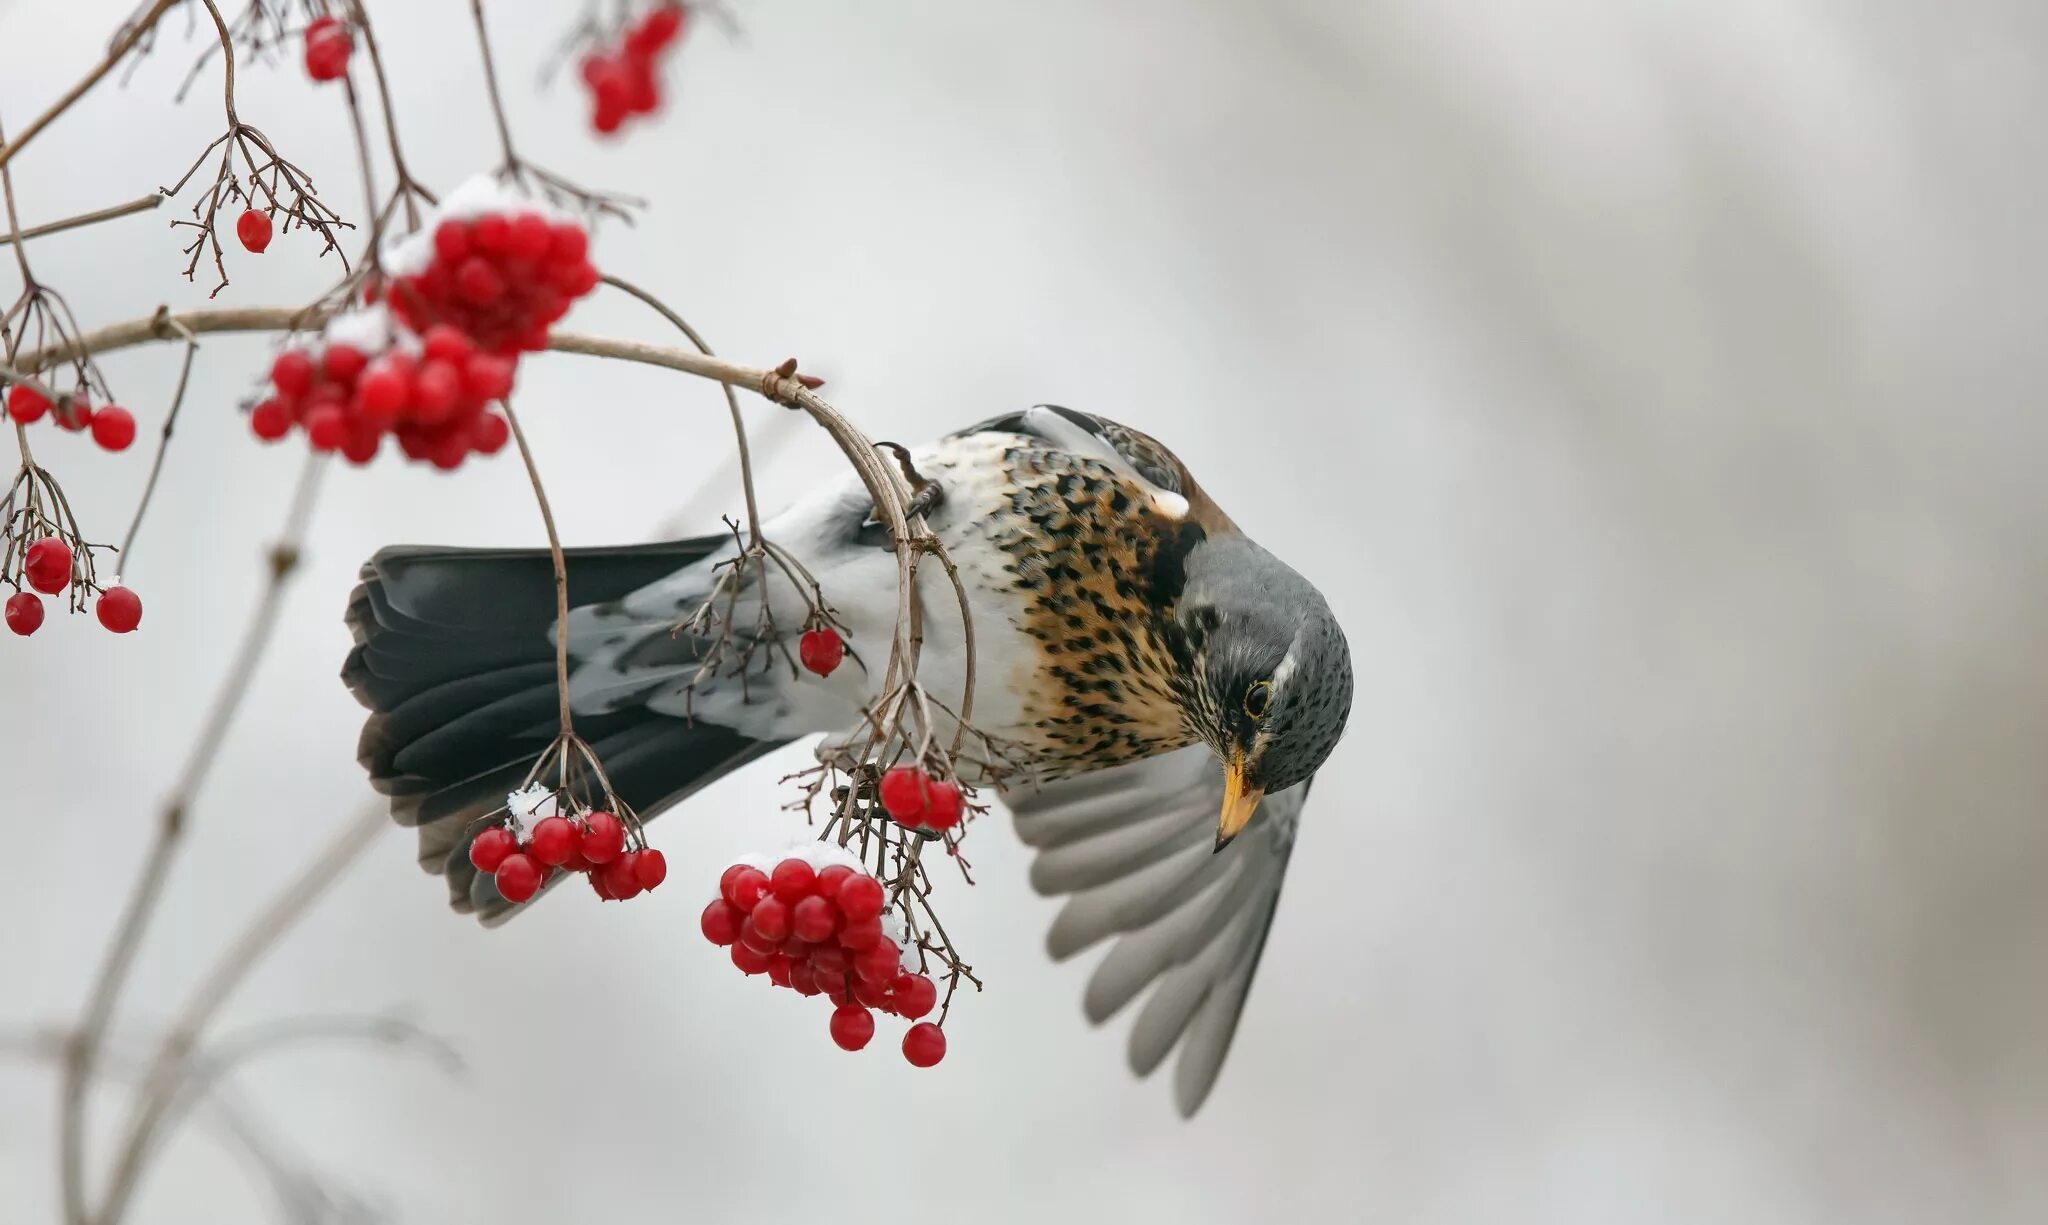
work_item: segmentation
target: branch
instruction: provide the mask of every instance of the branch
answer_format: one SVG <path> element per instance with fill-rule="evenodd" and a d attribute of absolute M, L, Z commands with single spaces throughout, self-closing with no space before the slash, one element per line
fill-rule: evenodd
<path fill-rule="evenodd" d="M 0 167 L 6 166 L 20 150 L 102 79 L 156 24 L 179 0 L 154 0 L 149 9 L 127 27 L 110 47 L 102 61 L 55 103 L 27 126 L 12 142 L 0 147 Z"/>
<path fill-rule="evenodd" d="M 0 243 L 14 243 L 100 223 L 155 209 L 163 200 L 162 194 L 153 192 L 144 196 L 121 204 L 0 235 Z"/>
<path fill-rule="evenodd" d="M 84 1099 L 118 998 L 159 900 L 183 832 L 186 814 L 210 768 L 276 626 L 286 580 L 294 570 L 324 463 L 317 455 L 308 460 L 281 533 L 271 552 L 269 580 L 251 615 L 240 646 L 170 798 L 165 802 L 143 872 L 130 896 L 98 974 L 66 1058 L 60 1098 L 60 1164 L 67 1221 L 74 1225 L 88 1222 L 84 1184 Z"/>

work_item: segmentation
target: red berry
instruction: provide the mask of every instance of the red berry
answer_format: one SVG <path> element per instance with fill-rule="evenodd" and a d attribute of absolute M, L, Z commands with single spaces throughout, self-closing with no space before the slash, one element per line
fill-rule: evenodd
<path fill-rule="evenodd" d="M 758 869 L 737 864 L 734 869 L 729 870 L 721 880 L 721 889 L 724 896 L 744 911 L 752 911 L 766 893 L 768 886 L 768 877 Z"/>
<path fill-rule="evenodd" d="M 437 258 L 451 264 L 458 263 L 472 252 L 472 243 L 469 227 L 460 220 L 449 219 L 441 221 L 436 228 L 433 241 Z"/>
<path fill-rule="evenodd" d="M 606 864 L 617 858 L 623 850 L 626 830 L 617 817 L 608 812 L 599 811 L 588 814 L 584 820 L 585 830 L 581 848 L 582 854 L 593 864 Z"/>
<path fill-rule="evenodd" d="M 307 28 L 304 51 L 304 62 L 308 77 L 317 82 L 336 80 L 345 75 L 353 49 L 353 41 L 350 33 L 337 19 L 321 18 Z"/>
<path fill-rule="evenodd" d="M 819 896 L 830 901 L 836 901 L 838 892 L 844 881 L 854 875 L 854 870 L 842 864 L 831 864 L 819 871 L 815 883 L 814 892 Z"/>
<path fill-rule="evenodd" d="M 71 549 L 54 535 L 35 540 L 25 551 L 23 563 L 23 576 L 34 589 L 45 594 L 58 594 L 70 586 L 74 559 Z"/>
<path fill-rule="evenodd" d="M 576 851 L 581 841 L 581 832 L 568 820 L 559 816 L 544 818 L 535 825 L 530 838 L 530 853 L 543 864 L 557 866 L 565 864 Z"/>
<path fill-rule="evenodd" d="M 413 404 L 418 418 L 425 423 L 434 424 L 445 420 L 455 411 L 461 396 L 461 374 L 454 364 L 438 360 L 428 360 L 420 368 L 413 387 Z"/>
<path fill-rule="evenodd" d="M 860 952 L 873 947 L 882 937 L 882 927 L 878 916 L 870 916 L 863 919 L 848 919 L 838 934 L 838 940 L 841 947 L 850 952 Z"/>
<path fill-rule="evenodd" d="M 605 883 L 604 874 L 601 870 L 591 870 L 588 877 L 596 895 L 603 901 L 615 901 L 620 900 L 610 890 Z"/>
<path fill-rule="evenodd" d="M 835 1006 L 847 1006 L 853 1001 L 847 976 L 842 973 L 828 976 L 819 980 L 822 991 Z"/>
<path fill-rule="evenodd" d="M 865 1008 L 855 1004 L 845 1004 L 836 1008 L 831 1018 L 829 1027 L 833 1041 L 844 1050 L 857 1051 L 865 1047 L 873 1037 L 875 1026 L 873 1015 Z"/>
<path fill-rule="evenodd" d="M 879 793 L 882 805 L 893 819 L 904 826 L 918 826 L 924 822 L 928 805 L 927 788 L 930 778 L 921 768 L 914 766 L 896 766 L 885 772 L 880 782 Z"/>
<path fill-rule="evenodd" d="M 721 946 L 731 945 L 738 940 L 741 924 L 746 916 L 736 907 L 721 897 L 707 904 L 700 917 L 700 929 L 708 941 Z"/>
<path fill-rule="evenodd" d="M 493 266 L 481 257 L 471 256 L 458 266 L 455 273 L 455 288 L 462 297 L 473 306 L 487 306 L 499 300 L 507 290 L 505 280 Z"/>
<path fill-rule="evenodd" d="M 494 454 L 503 448 L 510 436 L 509 424 L 504 418 L 494 413 L 483 413 L 473 419 L 469 427 L 469 443 L 477 453 L 488 455 Z"/>
<path fill-rule="evenodd" d="M 664 48 L 680 34 L 684 26 L 685 10 L 681 4 L 665 4 L 650 11 L 636 28 L 627 35 L 626 48 L 646 56 Z"/>
<path fill-rule="evenodd" d="M 503 860 L 493 874 L 497 889 L 506 900 L 516 904 L 526 902 L 536 894 L 542 882 L 542 866 L 529 856 L 521 853 L 514 853 Z"/>
<path fill-rule="evenodd" d="M 124 634 L 134 631 L 139 625 L 142 614 L 142 606 L 138 596 L 131 590 L 121 585 L 104 590 L 95 605 L 95 613 L 102 626 L 112 632 Z"/>
<path fill-rule="evenodd" d="M 854 1000 L 868 1007 L 888 1011 L 888 984 L 874 982 L 864 979 L 856 978 L 851 987 L 851 993 Z"/>
<path fill-rule="evenodd" d="M 451 470 L 459 466 L 468 453 L 468 441 L 460 431 L 449 430 L 434 439 L 428 458 L 433 465 L 443 470 Z"/>
<path fill-rule="evenodd" d="M 359 466 L 366 465 L 375 458 L 381 443 L 381 433 L 376 423 L 358 419 L 352 423 L 340 449 L 344 457 L 350 462 Z"/>
<path fill-rule="evenodd" d="M 18 592 L 5 601 L 4 618 L 9 629 L 14 633 L 24 637 L 34 633 L 43 623 L 45 615 L 43 603 L 37 595 L 27 592 Z"/>
<path fill-rule="evenodd" d="M 602 876 L 607 891 L 620 900 L 628 900 L 643 891 L 637 879 L 636 871 L 638 852 L 626 852 L 594 871 Z"/>
<path fill-rule="evenodd" d="M 313 359 L 303 350 L 291 349 L 279 354 L 271 367 L 271 381 L 280 395 L 293 399 L 304 394 L 311 388 L 315 372 Z"/>
<path fill-rule="evenodd" d="M 838 945 L 822 944 L 812 950 L 811 957 L 812 967 L 821 976 L 821 982 L 833 975 L 843 975 L 850 969 L 846 954 Z"/>
<path fill-rule="evenodd" d="M 760 899 L 751 911 L 750 920 L 763 939 L 778 944 L 787 938 L 792 930 L 792 914 L 790 905 L 779 897 L 772 894 Z"/>
<path fill-rule="evenodd" d="M 758 951 L 742 942 L 736 942 L 731 947 L 731 958 L 734 964 L 746 974 L 753 975 L 765 973 L 770 963 L 771 954 Z"/>
<path fill-rule="evenodd" d="M 783 860 L 776 865 L 771 876 L 771 887 L 776 896 L 787 903 L 794 903 L 811 893 L 815 879 L 815 871 L 806 861 L 790 858 Z"/>
<path fill-rule="evenodd" d="M 57 405 L 56 423 L 59 427 L 70 432 L 77 432 L 88 428 L 94 416 L 94 411 L 88 402 L 84 390 L 79 390 L 68 401 Z"/>
<path fill-rule="evenodd" d="M 267 442 L 279 440 L 289 432 L 292 422 L 289 412 L 281 403 L 274 399 L 266 399 L 255 406 L 250 414 L 249 421 L 252 432 L 260 439 Z"/>
<path fill-rule="evenodd" d="M 828 626 L 807 631 L 800 637 L 799 654 L 803 667 L 821 677 L 830 675 L 841 663 L 845 654 L 845 642 L 836 631 Z"/>
<path fill-rule="evenodd" d="M 410 361 L 399 354 L 388 354 L 366 368 L 356 385 L 355 407 L 358 414 L 381 425 L 391 423 L 405 407 L 411 391 Z"/>
<path fill-rule="evenodd" d="M 537 214 L 523 213 L 513 217 L 510 224 L 509 253 L 518 258 L 538 262 L 546 257 L 552 245 L 552 232 L 548 221 Z"/>
<path fill-rule="evenodd" d="M 510 253 L 512 246 L 512 222 L 509 216 L 499 213 L 488 213 L 477 218 L 473 224 L 472 231 L 473 242 L 478 251 L 487 255 L 498 256 Z"/>
<path fill-rule="evenodd" d="M 946 1040 L 943 1032 L 937 1025 L 930 1022 L 921 1022 L 909 1028 L 904 1037 L 902 1047 L 906 1060 L 914 1066 L 921 1068 L 933 1067 L 942 1060 L 946 1051 Z"/>
<path fill-rule="evenodd" d="M 790 979 L 789 986 L 803 996 L 814 996 L 820 992 L 812 966 L 806 960 L 792 960 L 790 968 Z"/>
<path fill-rule="evenodd" d="M 893 991 L 897 1010 L 903 1017 L 915 1021 L 928 1014 L 937 1003 L 937 988 L 927 976 L 905 972 L 900 974 L 895 981 Z"/>
<path fill-rule="evenodd" d="M 771 956 L 766 975 L 774 985 L 782 987 L 791 987 L 792 961 L 786 956 L 777 954 Z"/>
<path fill-rule="evenodd" d="M 309 441 L 314 450 L 330 453 L 340 448 L 348 437 L 348 419 L 345 411 L 338 405 L 326 404 L 308 413 L 305 424 Z"/>
<path fill-rule="evenodd" d="M 494 873 L 507 857 L 518 851 L 517 841 L 511 831 L 501 826 L 491 826 L 480 832 L 472 839 L 469 850 L 469 861 L 479 872 Z"/>
<path fill-rule="evenodd" d="M 588 249 L 588 233 L 576 222 L 565 221 L 556 223 L 551 227 L 552 242 L 548 257 L 551 261 L 575 264 L 586 260 Z"/>
<path fill-rule="evenodd" d="M 94 415 L 90 424 L 90 429 L 95 442 L 104 449 L 111 452 L 118 452 L 126 449 L 134 441 L 136 434 L 136 423 L 131 413 L 123 407 L 108 405 L 99 409 Z"/>
<path fill-rule="evenodd" d="M 926 787 L 927 806 L 924 821 L 925 827 L 937 831 L 943 831 L 958 825 L 964 812 L 964 800 L 958 784 L 954 780 L 932 780 Z"/>
<path fill-rule="evenodd" d="M 873 877 L 863 874 L 856 874 L 846 879 L 841 885 L 836 899 L 841 912 L 850 920 L 875 918 L 881 913 L 884 901 L 884 893 L 881 883 Z"/>
<path fill-rule="evenodd" d="M 750 916 L 741 923 L 739 938 L 741 943 L 760 953 L 769 954 L 780 951 L 780 941 L 771 938 L 760 930 Z"/>
<path fill-rule="evenodd" d="M 806 941 L 820 942 L 830 938 L 838 925 L 839 916 L 833 904 L 822 896 L 809 896 L 797 901 L 791 912 L 791 930 L 795 936 Z"/>
<path fill-rule="evenodd" d="M 858 977 L 880 984 L 891 984 L 900 971 L 900 951 L 894 940 L 883 938 L 876 941 L 874 945 L 857 953 L 853 959 L 853 969 Z"/>
<path fill-rule="evenodd" d="M 475 354 L 462 364 L 463 386 L 471 399 L 478 401 L 503 400 L 513 388 L 516 370 L 515 362 L 504 358 L 483 354 Z"/>
<path fill-rule="evenodd" d="M 18 423 L 27 424 L 39 419 L 50 407 L 50 401 L 34 389 L 21 384 L 16 384 L 8 388 L 6 403 L 8 415 Z"/>
<path fill-rule="evenodd" d="M 259 254 L 264 252 L 271 241 L 273 233 L 273 222 L 267 214 L 252 207 L 242 213 L 236 222 L 236 233 L 239 240 L 249 252 Z"/>
<path fill-rule="evenodd" d="M 638 851 L 634 869 L 636 883 L 643 891 L 652 891 L 665 881 L 667 872 L 665 857 L 662 852 L 650 848 Z"/>
<path fill-rule="evenodd" d="M 423 334 L 423 352 L 426 359 L 442 361 L 455 365 L 464 365 L 475 352 L 475 347 L 467 335 L 449 324 L 436 324 Z"/>
<path fill-rule="evenodd" d="M 322 370 L 328 379 L 337 383 L 350 384 L 362 373 L 368 362 L 368 357 L 358 348 L 345 344 L 334 344 L 327 347 L 322 359 Z"/>

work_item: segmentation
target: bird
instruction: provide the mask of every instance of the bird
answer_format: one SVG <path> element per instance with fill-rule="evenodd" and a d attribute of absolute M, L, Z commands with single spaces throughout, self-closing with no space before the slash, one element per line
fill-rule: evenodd
<path fill-rule="evenodd" d="M 1041 894 L 1066 897 L 1046 941 L 1056 960 L 1113 941 L 1085 987 L 1084 1012 L 1100 1025 L 1152 988 L 1129 1035 L 1128 1064 L 1143 1078 L 1178 1047 L 1173 1096 L 1183 1117 L 1197 1112 L 1217 1081 L 1266 942 L 1309 788 L 1344 731 L 1354 690 L 1349 644 L 1328 603 L 1311 582 L 1242 532 L 1173 453 L 1149 435 L 1096 414 L 1039 404 L 990 418 L 902 454 L 929 527 L 951 554 L 974 626 L 972 730 L 1004 748 L 1002 771 L 960 759 L 961 781 L 992 787 L 1032 856 L 1030 882 Z M 820 760 L 858 734 L 880 685 L 899 605 L 897 558 L 865 487 L 849 474 L 763 521 L 762 533 L 815 580 L 853 654 L 827 677 L 774 662 L 812 608 L 805 594 L 767 565 L 724 593 L 717 632 L 758 651 L 756 666 L 704 672 L 711 628 L 692 620 L 744 547 L 738 532 L 644 544 L 566 549 L 568 694 L 577 732 L 601 759 L 614 791 L 646 820 L 790 741 L 818 737 Z M 342 679 L 368 712 L 357 755 L 400 825 L 416 827 L 422 867 L 448 878 L 452 908 L 494 926 L 536 903 L 511 904 L 468 862 L 468 842 L 556 737 L 557 608 L 550 550 L 391 545 L 364 564 L 345 615 L 353 640 Z M 937 566 L 921 566 L 917 582 L 925 609 L 919 680 L 932 695 L 960 694 L 970 674 L 953 591 Z"/>

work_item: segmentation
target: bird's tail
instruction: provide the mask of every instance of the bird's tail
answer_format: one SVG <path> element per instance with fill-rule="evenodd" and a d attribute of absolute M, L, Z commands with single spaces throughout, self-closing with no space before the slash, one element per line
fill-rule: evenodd
<path fill-rule="evenodd" d="M 448 876 L 453 908 L 495 925 L 515 910 L 467 860 L 478 819 L 503 805 L 556 735 L 558 702 L 552 635 L 556 612 L 552 569 L 547 550 L 479 550 L 399 546 L 382 549 L 364 566 L 345 618 L 355 639 L 342 679 L 370 713 L 357 752 L 377 791 L 390 796 L 394 820 L 419 830 L 420 861 L 427 871 Z M 635 707 L 577 718 L 576 731 L 597 753 L 617 794 L 644 818 L 778 746 L 708 724 L 660 715 Z M 647 545 L 568 550 L 566 568 L 571 608 L 618 599 L 711 553 L 723 538 L 708 537 Z"/>

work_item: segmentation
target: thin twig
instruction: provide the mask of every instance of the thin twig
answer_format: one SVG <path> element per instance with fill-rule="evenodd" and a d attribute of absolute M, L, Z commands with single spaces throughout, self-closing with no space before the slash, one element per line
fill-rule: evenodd
<path fill-rule="evenodd" d="M 504 109 L 493 55 L 491 49 L 481 0 L 471 0 L 470 6 L 476 35 L 482 58 L 488 95 L 501 146 L 505 168 L 509 171 L 519 167 L 519 160 L 513 146 L 509 125 Z"/>
<path fill-rule="evenodd" d="M 74 1225 L 88 1223 L 84 1184 L 84 1098 L 119 995 L 160 897 L 185 826 L 185 816 L 211 766 L 275 628 L 286 582 L 295 568 L 325 458 L 313 455 L 304 469 L 283 528 L 270 554 L 269 578 L 244 631 L 243 640 L 169 799 L 164 803 L 144 870 L 129 898 L 90 993 L 65 1064 L 60 1097 L 60 1162 L 66 1220 Z"/>
<path fill-rule="evenodd" d="M 117 551 L 120 574 L 132 574 L 132 558 L 134 541 L 151 502 L 162 472 L 173 431 L 185 397 L 198 346 L 196 338 L 187 331 L 185 348 L 178 380 L 164 423 L 150 471 L 130 524 Z"/>
<path fill-rule="evenodd" d="M 518 418 L 508 398 L 500 402 L 511 429 L 540 511 L 549 545 L 556 599 L 555 665 L 558 694 L 559 734 L 566 739 L 574 736 L 569 686 L 567 617 L 569 612 L 565 559 L 552 510 L 531 450 Z"/>
<path fill-rule="evenodd" d="M 159 206 L 164 198 L 160 193 L 154 192 L 121 204 L 0 235 L 0 242 L 15 242 L 42 237 L 152 210 Z"/>
<path fill-rule="evenodd" d="M 20 150 L 87 92 L 131 50 L 179 0 L 155 0 L 151 7 L 128 26 L 110 47 L 102 61 L 45 111 L 29 124 L 14 141 L 0 146 L 0 167 L 7 165 Z"/>

